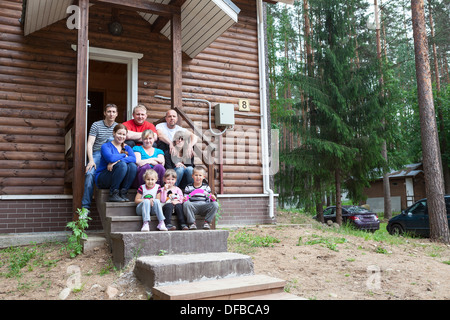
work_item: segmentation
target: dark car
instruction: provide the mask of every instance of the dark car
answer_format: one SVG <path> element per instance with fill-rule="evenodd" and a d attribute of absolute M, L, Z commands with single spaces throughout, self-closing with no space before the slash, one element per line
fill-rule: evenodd
<path fill-rule="evenodd" d="M 343 223 L 350 223 L 359 229 L 368 230 L 373 232 L 379 229 L 380 223 L 378 217 L 375 213 L 371 212 L 365 208 L 358 206 L 342 206 L 342 217 Z M 327 221 L 336 222 L 336 206 L 330 206 L 325 209 L 323 213 L 324 217 L 324 222 L 327 223 L 329 222 Z M 317 215 L 315 218 L 317 219 Z"/>
<path fill-rule="evenodd" d="M 413 233 L 420 236 L 429 237 L 430 232 L 429 225 L 429 221 L 427 203 L 427 198 L 418 201 L 398 215 L 390 219 L 387 225 L 387 230 L 391 235 L 398 234 L 402 234 L 406 232 Z M 446 195 L 445 199 L 447 214 L 447 218 L 450 225 L 450 195 Z"/>

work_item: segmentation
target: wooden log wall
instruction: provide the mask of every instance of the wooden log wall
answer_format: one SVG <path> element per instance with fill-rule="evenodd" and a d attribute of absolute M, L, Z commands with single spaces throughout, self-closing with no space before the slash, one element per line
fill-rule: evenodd
<path fill-rule="evenodd" d="M 70 48 L 77 40 L 76 30 L 66 29 L 65 19 L 25 37 L 19 22 L 22 8 L 22 0 L 1 0 L 0 5 L 0 194 L 64 194 L 64 118 L 75 105 L 76 53 Z M 234 0 L 235 4 L 240 8 L 239 21 L 194 59 L 183 56 L 183 98 L 208 99 L 213 105 L 217 103 L 233 103 L 237 112 L 239 99 L 250 100 L 251 112 L 235 114 L 236 126 L 223 135 L 223 164 L 224 180 L 222 192 L 228 194 L 250 194 L 263 192 L 262 172 L 260 154 L 260 127 L 258 50 L 255 0 Z M 149 23 L 133 11 L 118 11 L 124 31 L 120 37 L 110 35 L 106 27 L 111 20 L 111 8 L 101 4 L 90 7 L 89 30 L 90 45 L 94 47 L 142 53 L 143 57 L 139 62 L 139 102 L 147 105 L 149 121 L 155 122 L 160 119 L 170 107 L 170 102 L 154 98 L 155 94 L 170 97 L 170 74 L 171 42 L 160 34 L 151 32 Z M 208 133 L 208 108 L 206 104 L 184 101 L 182 108 L 193 121 L 199 123 L 207 139 L 219 146 L 219 139 Z M 220 192 L 218 175 L 215 181 L 216 190 Z M 214 126 L 214 108 L 211 112 L 213 129 L 219 130 Z M 214 155 L 219 162 L 219 152 Z"/>
<path fill-rule="evenodd" d="M 76 72 L 75 53 L 67 48 L 67 42 L 76 35 L 63 30 L 57 38 L 48 37 L 37 33 L 33 36 L 25 38 L 19 21 L 22 11 L 22 0 L 1 0 L 0 5 L 0 195 L 64 194 L 64 119 L 75 103 L 75 88 Z M 61 37 L 66 41 L 60 41 Z"/>

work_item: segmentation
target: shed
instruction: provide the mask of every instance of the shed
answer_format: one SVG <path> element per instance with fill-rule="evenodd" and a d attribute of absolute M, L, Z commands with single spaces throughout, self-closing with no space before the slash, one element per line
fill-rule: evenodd
<path fill-rule="evenodd" d="M 267 100 L 264 2 L 260 0 L 50 0 L 2 0 L 0 6 L 0 233 L 45 232 L 65 230 L 65 226 L 81 203 L 84 177 L 86 133 L 91 123 L 101 117 L 101 108 L 109 102 L 119 106 L 118 123 L 130 119 L 133 106 L 143 104 L 147 107 L 148 121 L 156 123 L 171 107 L 180 114 L 182 126 L 191 128 L 199 137 L 196 160 L 207 168 L 209 182 L 218 194 L 222 209 L 221 224 L 243 224 L 272 222 L 276 198 L 270 186 L 270 114 Z M 218 103 L 234 105 L 234 125 L 221 135 L 214 135 L 225 128 L 215 126 L 215 117 L 207 102 L 213 107 Z M 93 227 L 101 225 L 93 212 Z M 250 107 L 239 109 L 243 101 Z M 279 1 L 293 4 L 292 0 Z"/>
<path fill-rule="evenodd" d="M 394 170 L 389 173 L 389 177 L 391 196 L 391 201 L 392 211 L 399 212 L 405 209 L 411 205 L 416 201 L 422 198 L 426 197 L 425 192 L 425 182 L 422 162 L 421 163 L 410 164 L 399 170 Z M 370 183 L 370 187 L 365 189 L 364 193 L 367 197 L 367 203 L 373 211 L 378 212 L 384 211 L 383 177 L 381 176 Z"/>

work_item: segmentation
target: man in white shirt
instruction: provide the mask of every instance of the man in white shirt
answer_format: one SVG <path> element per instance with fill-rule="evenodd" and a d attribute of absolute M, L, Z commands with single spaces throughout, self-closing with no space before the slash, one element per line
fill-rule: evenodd
<path fill-rule="evenodd" d="M 157 147 L 161 149 L 169 155 L 173 154 L 174 150 L 173 141 L 174 136 L 177 131 L 181 131 L 185 132 L 188 131 L 177 124 L 178 118 L 177 111 L 171 109 L 166 112 L 165 118 L 166 122 L 160 123 L 156 126 L 158 137 L 158 142 Z M 187 150 L 189 152 L 188 156 L 190 157 L 193 156 L 193 147 L 197 142 L 197 136 L 192 132 L 189 140 L 189 144 Z"/>

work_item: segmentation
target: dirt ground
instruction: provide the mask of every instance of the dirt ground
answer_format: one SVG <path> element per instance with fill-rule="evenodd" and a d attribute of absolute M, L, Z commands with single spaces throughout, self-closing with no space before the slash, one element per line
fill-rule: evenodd
<path fill-rule="evenodd" d="M 285 216 L 278 216 L 278 226 L 265 226 L 241 228 L 230 231 L 230 240 L 236 232 L 262 237 L 270 236 L 280 241 L 266 247 L 253 248 L 248 254 L 253 258 L 255 274 L 265 274 L 287 280 L 286 291 L 307 299 L 320 300 L 416 300 L 450 300 L 450 246 L 433 243 L 426 239 L 413 239 L 401 244 L 387 244 L 379 241 L 367 240 L 361 237 L 342 235 L 326 230 L 319 230 L 307 224 L 297 225 L 289 224 L 289 218 Z M 74 300 L 144 300 L 149 298 L 145 289 L 133 275 L 133 264 L 122 270 L 113 270 L 109 249 L 105 246 L 72 259 L 68 254 L 59 252 L 61 245 L 49 245 L 39 249 L 45 252 L 21 270 L 22 276 L 6 278 L 4 274 L 8 272 L 8 263 L 5 258 L 11 254 L 0 251 L 0 300 L 15 300 L 26 299 L 55 300 L 59 299 Z M 233 244 L 228 247 L 233 250 Z"/>

